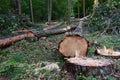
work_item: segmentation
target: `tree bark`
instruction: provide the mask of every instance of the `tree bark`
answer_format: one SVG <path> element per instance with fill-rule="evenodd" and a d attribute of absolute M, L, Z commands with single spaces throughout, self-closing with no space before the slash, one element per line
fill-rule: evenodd
<path fill-rule="evenodd" d="M 20 18 L 22 13 L 21 6 L 21 0 L 17 0 L 18 6 L 18 14 Z"/>
<path fill-rule="evenodd" d="M 16 36 L 4 39 L 0 40 L 0 48 L 2 49 L 6 48 L 19 41 L 23 40 L 28 37 L 34 37 L 35 35 L 30 32 L 26 33 L 28 34 L 23 34 Z"/>
<path fill-rule="evenodd" d="M 85 9 L 85 0 L 83 0 L 83 18 L 86 14 Z"/>
<path fill-rule="evenodd" d="M 72 76 L 70 80 L 73 79 L 71 80 L 75 80 L 77 79 L 75 78 L 81 74 L 85 76 L 85 77 L 92 76 L 97 78 L 98 76 L 99 78 L 99 80 L 104 80 L 105 78 L 105 76 L 111 75 L 114 71 L 113 65 L 113 61 L 105 59 L 100 59 L 86 58 L 71 58 L 67 59 L 67 60 L 62 69 L 63 72 L 68 72 L 64 74 L 68 76 Z"/>
<path fill-rule="evenodd" d="M 31 21 L 32 22 L 34 23 L 34 19 L 33 12 L 32 0 L 30 0 L 30 9 Z"/>
<path fill-rule="evenodd" d="M 80 11 L 79 0 L 77 5 L 78 11 L 78 18 L 80 18 Z"/>
<path fill-rule="evenodd" d="M 84 37 L 77 35 L 70 35 L 66 37 L 60 42 L 59 47 L 59 51 L 63 56 L 68 57 L 83 57 L 87 56 L 88 46 L 88 42 Z"/>
<path fill-rule="evenodd" d="M 9 38 L 5 38 L 7 39 L 0 40 L 0 48 L 2 49 L 7 47 L 15 43 L 16 42 L 20 41 L 21 40 L 26 39 L 24 38 L 28 35 L 27 34 L 23 34 L 21 35 L 16 36 Z"/>
<path fill-rule="evenodd" d="M 71 30 L 76 28 L 76 26 L 71 27 L 69 26 L 66 28 L 60 29 L 48 30 L 44 30 L 40 31 L 34 30 L 28 32 L 30 32 L 35 35 L 35 36 L 39 38 L 42 37 L 52 35 L 53 35 L 57 34 L 55 35 L 59 34 L 64 33 Z"/>
<path fill-rule="evenodd" d="M 52 0 L 48 0 L 48 22 L 51 22 L 52 14 Z"/>
<path fill-rule="evenodd" d="M 32 41 L 37 41 L 38 39 L 38 38 L 51 35 L 59 34 L 64 33 L 73 29 L 75 29 L 76 26 L 72 27 L 69 27 L 61 29 L 53 30 L 40 30 L 42 31 L 33 30 L 29 31 L 31 30 L 28 30 L 27 34 L 24 34 L 12 37 L 0 40 L 0 48 L 2 49 L 8 47 L 13 44 L 19 41 L 26 39 L 31 42 Z"/>

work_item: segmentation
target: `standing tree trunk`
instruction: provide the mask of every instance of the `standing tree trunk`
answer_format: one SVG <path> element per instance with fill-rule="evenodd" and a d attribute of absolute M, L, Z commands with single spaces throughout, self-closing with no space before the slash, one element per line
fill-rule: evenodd
<path fill-rule="evenodd" d="M 85 0 L 83 0 L 83 18 L 85 15 Z"/>
<path fill-rule="evenodd" d="M 71 9 L 72 5 L 72 1 L 70 0 L 68 0 L 68 25 L 70 23 L 70 19 L 72 11 L 72 7 Z"/>
<path fill-rule="evenodd" d="M 77 5 L 78 9 L 78 19 L 80 16 L 80 12 L 79 1 Z"/>
<path fill-rule="evenodd" d="M 13 0 L 12 4 L 13 2 L 14 13 L 20 17 L 22 13 L 21 8 L 21 0 Z"/>
<path fill-rule="evenodd" d="M 17 0 L 18 6 L 18 15 L 20 18 L 22 13 L 21 6 L 21 0 Z"/>
<path fill-rule="evenodd" d="M 17 2 L 17 0 L 13 0 L 12 3 L 14 11 L 14 14 L 18 14 Z"/>
<path fill-rule="evenodd" d="M 48 0 L 48 22 L 51 22 L 52 16 L 52 0 Z"/>
<path fill-rule="evenodd" d="M 30 0 L 30 10 L 31 22 L 34 22 L 33 11 L 32 0 Z"/>

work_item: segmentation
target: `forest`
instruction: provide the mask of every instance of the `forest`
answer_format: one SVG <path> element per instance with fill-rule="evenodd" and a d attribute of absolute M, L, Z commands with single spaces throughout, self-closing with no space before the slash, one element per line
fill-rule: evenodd
<path fill-rule="evenodd" d="M 120 80 L 120 0 L 0 0 L 0 80 Z"/>

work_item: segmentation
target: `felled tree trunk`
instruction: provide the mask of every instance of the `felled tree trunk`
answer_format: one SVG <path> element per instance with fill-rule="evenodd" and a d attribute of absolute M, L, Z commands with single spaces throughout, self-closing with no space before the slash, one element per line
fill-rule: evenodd
<path fill-rule="evenodd" d="M 28 32 L 30 32 L 35 35 L 35 36 L 39 38 L 42 37 L 46 36 L 59 34 L 64 33 L 71 30 L 76 28 L 76 26 L 71 27 L 69 26 L 66 28 L 60 29 L 48 30 L 44 30 L 40 31 L 34 30 Z"/>
<path fill-rule="evenodd" d="M 24 39 L 26 39 L 31 42 L 31 41 L 35 41 L 39 39 L 38 38 L 51 35 L 59 34 L 64 33 L 71 30 L 75 28 L 76 26 L 72 27 L 69 27 L 61 29 L 51 30 L 43 30 L 39 31 L 35 30 L 28 31 L 27 34 L 24 34 L 12 37 L 0 40 L 0 48 L 5 48 L 13 44 L 14 43 Z"/>
<path fill-rule="evenodd" d="M 73 58 L 67 59 L 67 60 L 62 69 L 63 72 L 66 72 L 65 74 L 67 75 L 65 76 L 71 76 L 71 79 L 69 80 L 75 80 L 77 76 L 79 76 L 81 74 L 87 77 L 88 76 L 92 76 L 97 78 L 98 76 L 99 80 L 103 80 L 105 77 L 106 76 L 111 75 L 112 74 L 114 69 L 113 68 L 113 62 L 111 60 L 103 59 L 99 59 L 87 58 L 83 57 L 85 58 Z"/>
<path fill-rule="evenodd" d="M 0 40 L 0 48 L 2 49 L 7 47 L 17 42 L 26 38 L 27 37 L 28 37 L 32 36 L 30 37 L 35 36 L 29 32 L 26 34 L 24 34 L 12 37 Z"/>
<path fill-rule="evenodd" d="M 60 42 L 59 47 L 59 51 L 63 56 L 68 57 L 83 57 L 87 56 L 88 46 L 88 42 L 84 37 L 77 35 L 70 35 L 66 37 Z"/>
<path fill-rule="evenodd" d="M 18 41 L 22 40 L 28 35 L 24 34 L 22 35 L 17 36 L 9 38 L 8 38 L 1 40 L 0 41 L 0 48 L 5 48 L 13 44 Z"/>

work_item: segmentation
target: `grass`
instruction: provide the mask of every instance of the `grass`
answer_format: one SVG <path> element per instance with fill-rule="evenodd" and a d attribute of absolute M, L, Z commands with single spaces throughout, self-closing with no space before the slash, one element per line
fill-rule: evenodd
<path fill-rule="evenodd" d="M 55 36 L 50 36 L 45 40 L 40 40 L 36 42 L 32 42 L 30 43 L 24 40 L 16 43 L 10 47 L 0 51 L 0 66 L 1 64 L 0 71 L 0 75 L 3 76 L 3 75 L 6 76 L 10 76 L 12 80 L 13 79 L 28 79 L 33 77 L 35 71 L 33 70 L 36 68 L 40 68 L 40 66 L 37 66 L 41 63 L 49 62 L 53 63 L 51 62 L 58 62 L 58 64 L 62 65 L 63 60 L 61 55 L 59 53 L 57 49 L 58 49 L 58 45 L 61 40 L 62 39 L 64 35 L 57 35 Z"/>
<path fill-rule="evenodd" d="M 46 40 L 39 39 L 39 41 L 35 42 L 31 42 L 31 43 L 24 40 L 21 41 L 16 43 L 9 47 L 5 49 L 1 50 L 0 51 L 0 80 L 2 76 L 6 76 L 12 80 L 35 80 L 39 77 L 44 78 L 44 80 L 59 80 L 60 78 L 59 72 L 58 71 L 53 69 L 54 70 L 41 70 L 39 69 L 49 63 L 52 63 L 57 62 L 57 63 L 60 67 L 61 68 L 64 63 L 64 59 L 63 58 L 58 51 L 58 48 L 59 42 L 66 36 L 63 34 L 60 35 L 48 36 Z M 116 51 L 117 50 L 120 51 L 120 38 L 113 36 L 106 35 L 102 36 L 100 36 L 92 34 L 85 34 L 84 36 L 89 40 L 87 41 L 93 42 L 95 40 L 102 45 L 104 45 L 108 47 L 114 47 Z M 97 48 L 93 46 L 89 48 L 89 52 L 88 53 L 89 57 L 93 56 L 96 49 Z M 81 77 L 86 79 L 88 79 L 83 76 L 79 76 L 78 75 L 77 80 L 80 80 Z M 35 73 L 37 68 L 38 70 L 39 68 L 37 76 Z M 120 67 L 119 65 L 120 65 L 119 63 L 117 63 L 117 67 Z M 64 79 L 66 78 L 64 75 Z M 91 79 L 91 77 L 88 78 Z"/>

